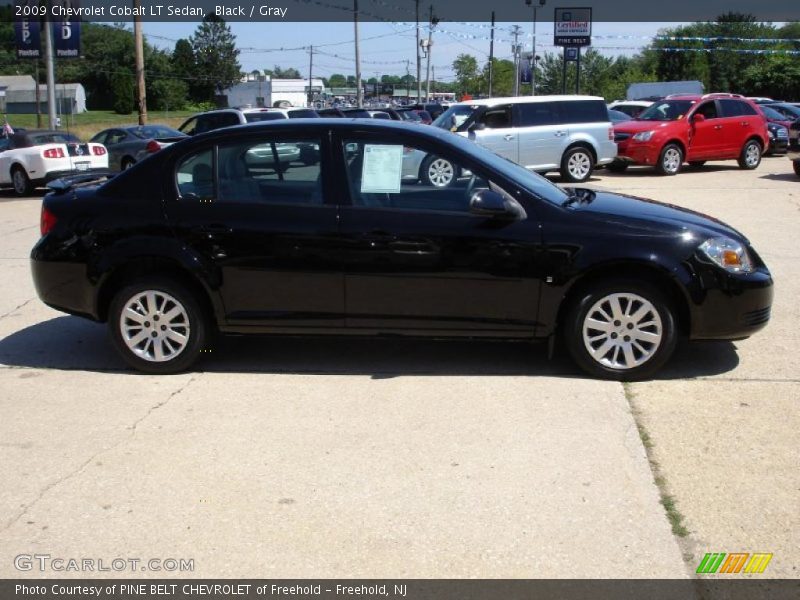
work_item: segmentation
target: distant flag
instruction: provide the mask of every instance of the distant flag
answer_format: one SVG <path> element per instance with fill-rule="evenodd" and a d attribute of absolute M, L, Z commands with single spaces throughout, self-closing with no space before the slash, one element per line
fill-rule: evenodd
<path fill-rule="evenodd" d="M 14 130 L 13 129 L 8 122 L 7 115 L 4 115 L 4 122 L 2 130 L 3 134 L 4 137 L 8 137 L 14 134 Z"/>

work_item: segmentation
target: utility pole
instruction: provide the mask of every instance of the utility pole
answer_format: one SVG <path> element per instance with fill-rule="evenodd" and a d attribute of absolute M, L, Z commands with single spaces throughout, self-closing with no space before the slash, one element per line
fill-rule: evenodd
<path fill-rule="evenodd" d="M 308 107 L 312 107 L 313 103 L 313 90 L 312 92 L 313 81 L 312 77 L 313 73 L 313 45 L 311 45 L 309 49 L 310 58 L 309 61 L 309 79 L 308 77 L 309 84 L 309 88 L 307 102 Z"/>
<path fill-rule="evenodd" d="M 42 128 L 42 122 L 40 90 L 39 73 L 39 65 L 40 59 L 36 57 L 35 74 L 35 90 L 36 112 L 37 128 L 40 129 Z"/>
<path fill-rule="evenodd" d="M 514 76 L 513 95 L 518 97 L 520 88 L 519 83 L 519 52 L 520 48 L 518 42 L 518 38 L 521 32 L 521 28 L 517 25 L 513 26 L 512 34 L 514 37 L 514 42 L 512 48 L 514 59 Z"/>
<path fill-rule="evenodd" d="M 138 122 L 140 126 L 147 125 L 146 93 L 144 65 L 143 37 L 141 17 L 137 14 L 140 12 L 140 0 L 133 0 L 134 8 L 134 24 L 135 58 L 136 79 L 137 83 L 138 115 Z"/>
<path fill-rule="evenodd" d="M 48 111 L 48 121 L 50 129 L 56 129 L 56 109 L 55 86 L 54 63 L 54 55 L 52 33 L 52 23 L 47 17 L 44 21 L 45 36 L 45 53 Z M 49 9 L 49 1 L 47 4 Z"/>
<path fill-rule="evenodd" d="M 416 102 L 420 102 L 421 94 L 421 66 L 420 43 L 419 9 L 420 0 L 415 0 L 416 10 L 416 77 L 417 89 Z"/>
<path fill-rule="evenodd" d="M 494 47 L 495 25 L 495 11 L 492 11 L 491 16 L 490 50 L 489 55 L 489 71 L 488 92 L 488 96 L 492 98 L 493 92 L 493 69 Z"/>
<path fill-rule="evenodd" d="M 354 0 L 354 23 L 355 45 L 356 95 L 357 105 L 358 109 L 363 107 L 363 93 L 361 85 L 361 71 L 360 64 L 359 41 L 358 14 L 358 0 Z"/>
<path fill-rule="evenodd" d="M 546 4 L 546 0 L 525 0 L 526 4 L 533 7 L 532 45 L 531 62 L 530 60 L 531 68 L 531 95 L 536 96 L 535 86 L 536 87 L 535 81 L 536 77 L 536 36 L 537 14 L 537 7 L 536 2 L 538 2 L 539 6 L 543 8 Z"/>
<path fill-rule="evenodd" d="M 432 83 L 433 92 L 432 92 L 435 96 L 435 65 L 431 67 L 432 73 L 431 77 Z"/>
<path fill-rule="evenodd" d="M 410 61 L 406 59 L 406 73 L 405 86 L 407 94 L 406 95 L 406 103 L 409 104 L 410 94 Z"/>
<path fill-rule="evenodd" d="M 431 3 L 429 13 L 429 32 L 427 44 L 426 69 L 426 102 L 430 102 L 430 76 L 432 44 L 432 33 L 434 25 L 433 6 Z"/>

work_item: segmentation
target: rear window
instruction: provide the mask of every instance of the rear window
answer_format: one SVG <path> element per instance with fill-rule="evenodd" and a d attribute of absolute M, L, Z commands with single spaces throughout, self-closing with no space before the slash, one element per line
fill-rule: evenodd
<path fill-rule="evenodd" d="M 71 134 L 54 132 L 52 133 L 28 134 L 28 140 L 31 145 L 40 145 L 54 143 L 76 143 L 80 142 L 79 138 Z"/>
<path fill-rule="evenodd" d="M 607 112 L 607 108 L 604 102 L 599 100 L 577 100 L 575 101 L 567 101 L 558 103 L 561 113 L 561 118 L 563 123 L 589 123 L 608 122 L 609 118 Z"/>
<path fill-rule="evenodd" d="M 268 112 L 266 111 L 262 112 L 245 113 L 245 119 L 248 123 L 275 120 L 282 119 L 286 118 L 284 114 L 279 112 Z"/>
<path fill-rule="evenodd" d="M 289 118 L 293 119 L 296 118 L 318 118 L 319 116 L 314 110 L 308 109 L 303 109 L 299 110 L 293 110 L 289 111 Z"/>

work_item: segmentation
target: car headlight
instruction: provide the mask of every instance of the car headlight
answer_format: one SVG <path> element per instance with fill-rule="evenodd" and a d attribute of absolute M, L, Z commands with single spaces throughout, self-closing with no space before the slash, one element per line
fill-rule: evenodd
<path fill-rule="evenodd" d="M 729 238 L 720 237 L 709 239 L 699 246 L 699 250 L 716 264 L 731 273 L 749 273 L 753 271 L 753 266 L 745 247 L 740 243 Z"/>
<path fill-rule="evenodd" d="M 635 134 L 632 139 L 636 141 L 643 142 L 648 142 L 652 137 L 655 131 L 644 131 Z"/>

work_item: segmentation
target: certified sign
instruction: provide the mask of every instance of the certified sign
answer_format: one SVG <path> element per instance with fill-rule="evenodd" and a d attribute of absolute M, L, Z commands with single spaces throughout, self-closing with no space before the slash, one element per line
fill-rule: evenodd
<path fill-rule="evenodd" d="M 554 36 L 554 44 L 561 46 L 587 46 L 591 45 L 592 8 L 556 8 L 554 22 L 555 29 Z"/>

